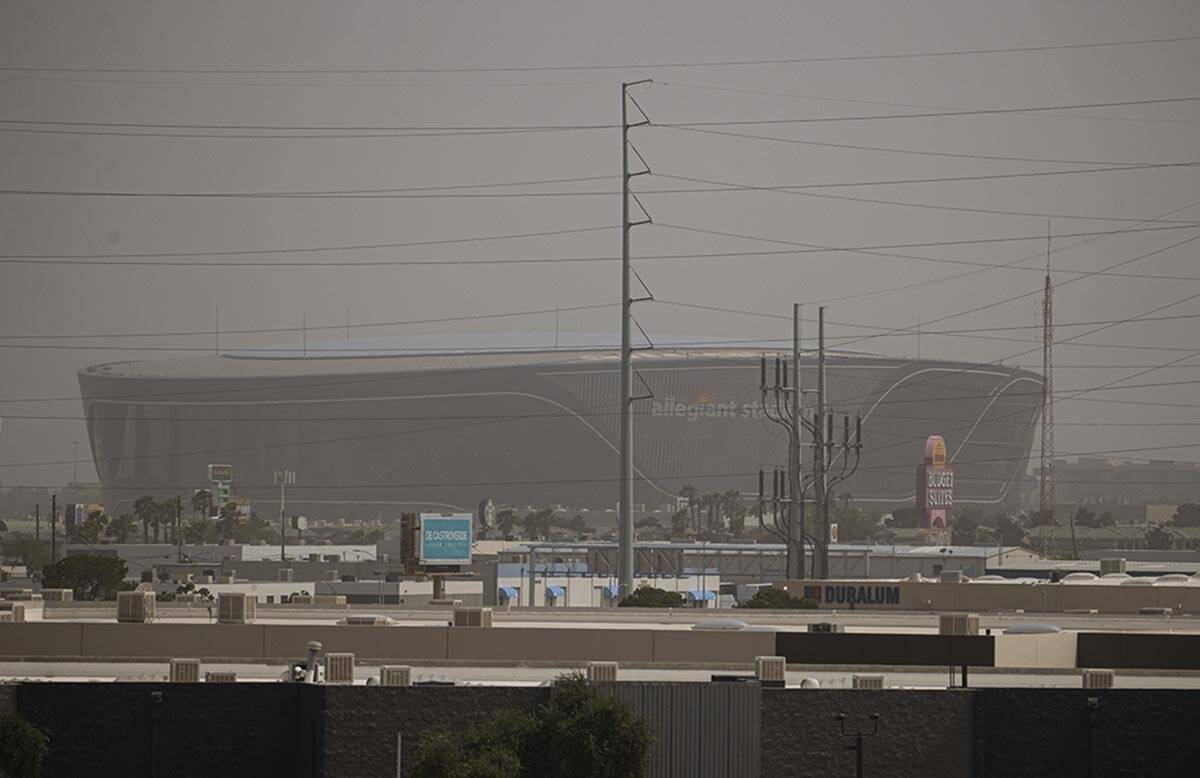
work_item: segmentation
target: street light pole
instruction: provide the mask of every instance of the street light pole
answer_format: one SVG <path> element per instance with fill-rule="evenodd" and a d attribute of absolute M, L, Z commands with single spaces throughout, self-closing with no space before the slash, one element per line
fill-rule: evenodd
<path fill-rule="evenodd" d="M 285 561 L 286 557 L 286 522 L 285 489 L 286 485 L 295 483 L 295 472 L 287 470 L 275 471 L 275 481 L 280 487 L 280 525 L 281 537 L 280 541 L 281 557 L 281 563 Z"/>

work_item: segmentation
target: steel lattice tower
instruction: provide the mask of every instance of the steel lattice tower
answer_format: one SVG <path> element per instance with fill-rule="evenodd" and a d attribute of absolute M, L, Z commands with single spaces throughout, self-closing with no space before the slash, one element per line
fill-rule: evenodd
<path fill-rule="evenodd" d="M 1045 524 L 1054 524 L 1055 487 L 1054 472 L 1054 428 L 1052 347 L 1053 343 L 1053 288 L 1050 272 L 1050 234 L 1048 221 L 1046 257 L 1046 272 L 1044 282 L 1044 294 L 1042 310 L 1043 326 L 1043 383 L 1041 413 L 1041 445 L 1039 506 L 1041 522 Z"/>

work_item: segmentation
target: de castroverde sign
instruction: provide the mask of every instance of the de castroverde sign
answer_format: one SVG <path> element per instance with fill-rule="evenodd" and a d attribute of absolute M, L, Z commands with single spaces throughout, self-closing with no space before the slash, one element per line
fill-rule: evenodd
<path fill-rule="evenodd" d="M 420 514 L 420 534 L 419 563 L 424 564 L 440 565 L 467 564 L 471 562 L 472 531 L 474 517 L 471 513 L 453 514 L 424 514 Z"/>

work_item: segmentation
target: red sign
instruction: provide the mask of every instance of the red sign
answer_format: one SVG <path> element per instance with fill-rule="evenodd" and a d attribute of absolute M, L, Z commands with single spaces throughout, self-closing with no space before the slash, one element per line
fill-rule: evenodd
<path fill-rule="evenodd" d="M 924 462 L 917 470 L 916 494 L 918 509 L 926 514 L 928 535 L 931 542 L 941 544 L 950 543 L 949 514 L 953 506 L 953 469 L 946 464 L 946 449 L 944 439 L 938 435 L 928 437 L 925 446 Z"/>

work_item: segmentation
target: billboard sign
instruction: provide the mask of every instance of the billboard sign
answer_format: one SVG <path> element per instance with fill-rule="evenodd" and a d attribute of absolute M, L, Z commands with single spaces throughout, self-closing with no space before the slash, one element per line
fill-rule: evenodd
<path fill-rule="evenodd" d="M 228 464 L 208 464 L 208 476 L 210 482 L 215 483 L 229 482 L 233 481 L 233 466 Z"/>
<path fill-rule="evenodd" d="M 926 441 L 923 462 L 917 471 L 917 480 L 916 489 L 918 510 L 926 514 L 927 537 L 932 544 L 947 545 L 951 542 L 951 534 L 949 522 L 950 512 L 953 506 L 954 476 L 953 468 L 947 465 L 945 440 L 939 435 L 932 435 Z"/>
<path fill-rule="evenodd" d="M 453 565 L 470 564 L 473 533 L 474 516 L 470 513 L 448 514 L 433 514 L 421 513 L 420 518 L 419 545 L 419 564 Z"/>

